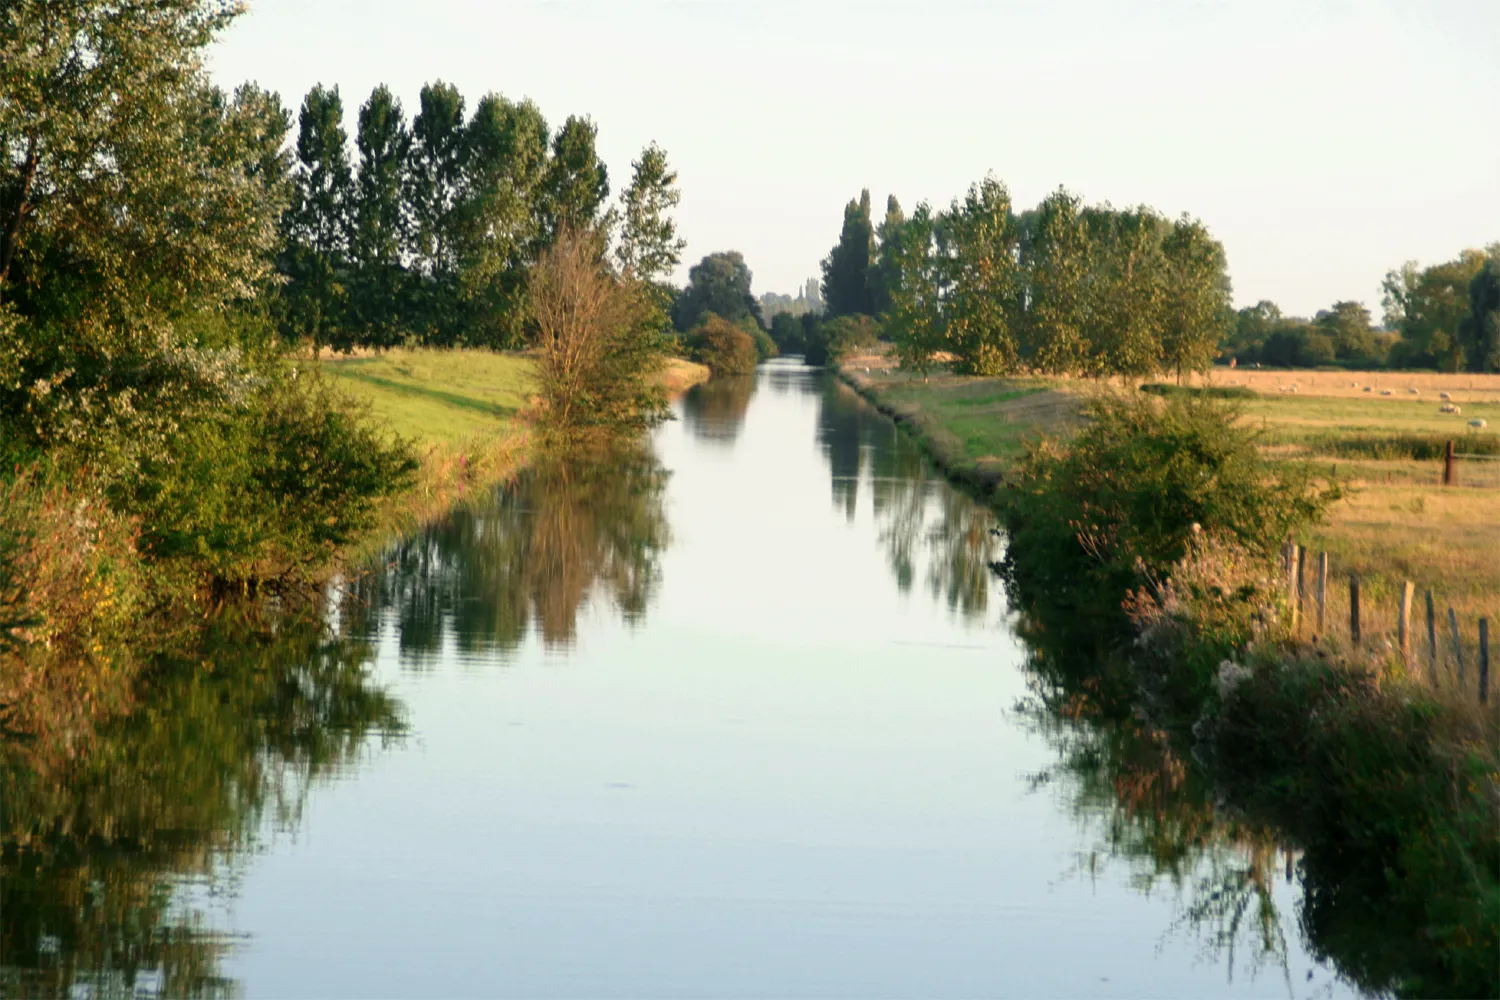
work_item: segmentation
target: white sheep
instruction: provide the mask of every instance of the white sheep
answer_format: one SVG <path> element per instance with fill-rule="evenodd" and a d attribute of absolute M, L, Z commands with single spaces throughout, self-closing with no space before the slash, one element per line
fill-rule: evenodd
<path fill-rule="evenodd" d="M 1414 387 L 1408 388 L 1408 393 L 1412 395 L 1418 395 L 1420 394 L 1418 389 Z"/>
<path fill-rule="evenodd" d="M 1443 391 L 1439 393 L 1441 399 L 1446 401 L 1452 398 L 1450 393 L 1446 391 Z"/>
<path fill-rule="evenodd" d="M 1468 425 L 1471 429 L 1482 430 L 1487 427 L 1487 420 L 1480 418 L 1469 420 Z"/>
<path fill-rule="evenodd" d="M 1439 413 L 1450 414 L 1461 414 L 1461 408 L 1455 404 L 1447 403 L 1440 407 Z"/>

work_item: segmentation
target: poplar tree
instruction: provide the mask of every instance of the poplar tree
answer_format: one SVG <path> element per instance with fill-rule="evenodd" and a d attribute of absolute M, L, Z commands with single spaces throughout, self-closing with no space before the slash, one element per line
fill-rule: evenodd
<path fill-rule="evenodd" d="M 1204 372 L 1208 370 L 1232 321 L 1231 292 L 1224 249 L 1197 220 L 1184 216 L 1174 222 L 1162 243 L 1166 277 L 1160 327 L 1161 359 L 1164 368 L 1175 372 L 1179 384 L 1184 372 Z"/>
<path fill-rule="evenodd" d="M 347 135 L 342 124 L 343 108 L 338 88 L 326 89 L 320 83 L 305 96 L 300 112 L 294 177 L 295 199 L 285 217 L 285 244 L 282 267 L 289 280 L 287 294 L 290 305 L 288 333 L 295 338 L 308 337 L 315 348 L 337 340 L 340 346 L 349 346 L 344 330 L 347 308 L 348 251 L 350 246 L 352 177 L 347 150 Z"/>
<path fill-rule="evenodd" d="M 1028 304 L 1024 329 L 1024 354 L 1031 365 L 1041 371 L 1058 374 L 1072 374 L 1083 370 L 1087 358 L 1088 284 L 1090 273 L 1090 239 L 1081 215 L 1081 199 L 1061 188 L 1044 199 L 1035 212 L 1030 243 L 1025 258 Z"/>
<path fill-rule="evenodd" d="M 451 343 L 457 331 L 458 263 L 456 255 L 456 233 L 465 159 L 464 100 L 455 87 L 440 81 L 424 85 L 420 93 L 420 109 L 412 123 L 412 138 L 406 172 L 405 200 L 410 217 L 408 255 L 419 281 L 413 318 L 428 341 Z"/>
<path fill-rule="evenodd" d="M 669 167 L 665 152 L 653 141 L 634 163 L 631 184 L 621 194 L 620 225 L 615 254 L 621 274 L 646 282 L 661 282 L 667 279 L 680 262 L 686 242 L 677 236 L 675 221 L 671 214 L 681 200 L 677 172 Z"/>
<path fill-rule="evenodd" d="M 876 232 L 877 242 L 876 258 L 870 270 L 871 298 L 871 315 L 879 315 L 889 311 L 891 300 L 891 291 L 899 277 L 892 255 L 896 245 L 900 227 L 905 223 L 905 216 L 896 195 L 888 195 L 886 214 Z"/>
<path fill-rule="evenodd" d="M 949 290 L 945 300 L 945 326 L 947 343 L 956 358 L 956 369 L 969 374 L 996 375 L 1016 370 L 1019 354 L 1017 335 L 1021 303 L 1022 281 L 1017 249 L 1018 235 L 1013 221 L 1009 194 L 1004 185 L 991 177 L 970 188 L 962 204 L 956 201 L 942 223 L 946 250 L 943 260 L 944 282 Z"/>
<path fill-rule="evenodd" d="M 564 228 L 583 230 L 596 227 L 600 221 L 599 215 L 610 193 L 607 168 L 599 158 L 596 146 L 598 127 L 589 119 L 570 115 L 554 138 L 551 159 L 543 183 L 542 212 L 544 235 L 549 241 Z"/>
<path fill-rule="evenodd" d="M 886 329 L 895 345 L 901 366 L 926 374 L 931 368 L 934 354 L 942 348 L 945 339 L 941 303 L 941 271 L 936 252 L 936 221 L 929 206 L 923 202 L 908 220 L 900 227 L 892 244 L 891 258 L 899 278 L 891 290 L 891 304 L 886 316 Z"/>
<path fill-rule="evenodd" d="M 1165 221 L 1148 207 L 1116 212 L 1107 206 L 1085 210 L 1084 220 L 1091 237 L 1094 270 L 1089 285 L 1089 333 L 1085 372 L 1094 377 L 1118 375 L 1147 376 L 1159 369 L 1162 350 L 1161 329 L 1167 272 L 1161 249 Z"/>
<path fill-rule="evenodd" d="M 385 346 L 395 343 L 402 332 L 404 269 L 401 254 L 407 238 L 403 193 L 411 137 L 400 103 L 385 85 L 379 85 L 360 109 L 356 142 L 359 157 L 353 193 L 351 246 L 350 251 L 353 272 L 352 311 L 363 343 Z"/>
<path fill-rule="evenodd" d="M 845 208 L 844 220 L 839 241 L 822 263 L 823 278 L 822 289 L 826 312 L 830 318 L 842 315 L 871 314 L 874 309 L 871 294 L 870 272 L 874 248 L 874 233 L 872 225 L 869 190 L 865 188 L 857 201 L 851 200 Z"/>

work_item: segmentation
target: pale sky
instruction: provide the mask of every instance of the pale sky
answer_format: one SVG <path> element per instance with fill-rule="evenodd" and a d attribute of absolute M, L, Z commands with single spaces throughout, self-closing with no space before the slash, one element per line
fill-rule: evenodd
<path fill-rule="evenodd" d="M 1007 184 L 1018 207 L 1029 207 L 1061 183 L 1092 202 L 1140 204 L 1200 217 L 1226 246 L 1237 306 L 1270 297 L 1287 312 L 1308 315 L 1342 298 L 1362 299 L 1379 319 L 1379 282 L 1385 271 L 1410 258 L 1429 264 L 1500 239 L 1500 0 L 1358 0 L 1354 2 L 938 2 L 536 3 L 460 0 L 255 0 L 210 55 L 215 79 L 225 87 L 253 78 L 295 109 L 312 84 L 339 85 L 352 135 L 358 106 L 378 82 L 389 85 L 411 115 L 422 83 L 439 78 L 458 85 L 470 107 L 487 91 L 534 99 L 554 128 L 573 112 L 593 117 L 614 193 L 628 180 L 631 161 L 648 141 L 659 141 L 681 176 L 680 232 L 688 242 L 684 267 L 710 252 L 737 248 L 755 273 L 755 291 L 795 292 L 836 240 L 844 203 L 868 186 L 878 219 L 891 192 L 908 211 L 923 198 L 942 206 L 990 171 Z"/>

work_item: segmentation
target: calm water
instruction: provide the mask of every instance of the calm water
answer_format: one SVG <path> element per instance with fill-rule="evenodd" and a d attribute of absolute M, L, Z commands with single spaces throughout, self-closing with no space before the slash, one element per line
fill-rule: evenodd
<path fill-rule="evenodd" d="M 1079 728 L 1037 707 L 1000 587 L 986 566 L 1001 554 L 988 514 L 938 480 L 891 424 L 819 374 L 776 362 L 755 377 L 695 389 L 642 453 L 603 468 L 545 468 L 389 552 L 382 568 L 352 583 L 331 614 L 335 639 L 303 626 L 223 648 L 212 669 L 187 663 L 165 671 L 151 704 L 61 780 L 12 783 L 6 859 L 0 982 L 10 994 L 110 995 L 662 997 L 1331 996 L 1350 990 L 1307 952 L 1297 918 L 1298 887 L 1274 841 L 1224 825 L 1140 739 Z"/>

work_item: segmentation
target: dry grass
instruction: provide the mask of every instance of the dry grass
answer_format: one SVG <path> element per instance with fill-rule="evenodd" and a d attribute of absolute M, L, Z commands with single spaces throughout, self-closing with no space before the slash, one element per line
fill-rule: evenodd
<path fill-rule="evenodd" d="M 1259 392 L 1274 395 L 1293 385 L 1298 385 L 1298 393 L 1334 397 L 1367 398 L 1390 401 L 1429 398 L 1435 407 L 1439 392 L 1448 391 L 1456 403 L 1500 403 L 1500 374 L 1368 371 L 1360 372 L 1338 372 L 1295 370 L 1261 370 L 1215 367 L 1207 378 L 1212 384 L 1224 386 L 1244 386 Z M 1393 392 L 1389 397 L 1379 395 L 1383 388 Z M 1418 395 L 1413 397 L 1409 390 L 1418 389 Z M 1371 387 L 1369 394 L 1364 391 L 1365 385 Z"/>

